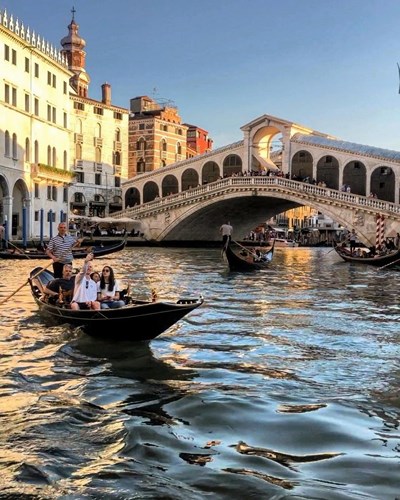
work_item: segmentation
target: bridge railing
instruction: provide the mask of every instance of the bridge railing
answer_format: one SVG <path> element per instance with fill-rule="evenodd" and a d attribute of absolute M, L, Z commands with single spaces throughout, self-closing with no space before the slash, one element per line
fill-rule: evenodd
<path fill-rule="evenodd" d="M 369 208 L 375 211 L 385 212 L 388 214 L 400 215 L 400 205 L 393 203 L 333 189 L 275 176 L 243 176 L 239 177 L 231 177 L 218 180 L 214 182 L 161 198 L 130 208 L 113 215 L 115 217 L 127 215 L 134 218 L 146 215 L 146 213 L 172 205 L 175 205 L 189 199 L 200 199 L 208 194 L 222 192 L 227 190 L 231 187 L 240 188 L 244 188 L 249 187 L 254 188 L 268 186 L 286 190 L 292 194 L 299 193 L 304 193 L 308 195 L 311 201 L 315 199 L 338 202 L 342 202 L 348 205 L 353 205 L 365 209 Z"/>

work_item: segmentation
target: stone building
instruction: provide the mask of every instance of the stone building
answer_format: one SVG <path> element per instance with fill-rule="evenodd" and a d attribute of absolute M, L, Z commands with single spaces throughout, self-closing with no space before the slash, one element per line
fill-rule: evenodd
<path fill-rule="evenodd" d="M 122 208 L 121 179 L 127 179 L 128 145 L 128 109 L 113 105 L 111 101 L 111 86 L 106 82 L 102 87 L 102 101 L 89 98 L 90 78 L 85 69 L 85 42 L 79 35 L 73 12 L 68 34 L 61 42 L 61 51 L 12 15 L 0 10 L 0 63 L 3 81 L 0 86 L 0 221 L 6 223 L 6 236 L 11 239 L 50 237 L 56 224 L 63 220 L 68 220 L 71 213 L 105 215 Z"/>
<path fill-rule="evenodd" d="M 56 48 L 39 35 L 4 10 L 0 12 L 0 65 L 2 69 L 2 82 L 0 86 L 0 221 L 6 223 L 6 235 L 11 238 L 21 238 L 23 232 L 31 237 L 39 234 L 41 222 L 49 229 L 50 222 L 56 222 L 68 212 L 68 193 L 74 175 L 71 171 L 70 138 L 70 90 L 69 81 L 72 75 L 64 55 Z"/>
<path fill-rule="evenodd" d="M 127 179 L 128 143 L 128 109 L 111 104 L 111 85 L 107 83 L 102 84 L 102 101 L 89 98 L 89 90 L 90 78 L 85 69 L 85 42 L 79 35 L 78 31 L 79 27 L 75 22 L 73 10 L 73 18 L 68 28 L 69 34 L 61 40 L 62 53 L 68 62 L 69 68 L 73 74 L 70 83 L 74 91 L 70 96 L 71 104 L 70 126 L 71 132 L 70 153 L 76 178 L 74 183 L 70 190 L 70 215 L 99 216 L 105 216 L 122 209 L 121 179 Z"/>
<path fill-rule="evenodd" d="M 128 179 L 141 173 L 149 172 L 170 164 L 186 159 L 186 135 L 188 127 L 183 125 L 176 106 L 168 102 L 159 102 L 147 96 L 139 96 L 130 100 L 129 132 L 129 146 Z"/>

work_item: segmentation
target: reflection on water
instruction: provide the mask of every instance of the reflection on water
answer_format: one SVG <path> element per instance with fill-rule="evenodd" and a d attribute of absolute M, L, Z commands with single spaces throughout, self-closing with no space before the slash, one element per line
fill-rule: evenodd
<path fill-rule="evenodd" d="M 328 249 L 277 249 L 271 268 L 254 273 L 229 273 L 217 249 L 130 249 L 97 261 L 99 268 L 107 262 L 126 277 L 139 297 L 149 297 L 154 287 L 161 299 L 203 293 L 206 303 L 151 343 L 114 342 L 112 331 L 106 340 L 97 340 L 67 326 L 44 328 L 26 286 L 0 306 L 1 346 L 0 382 L 1 498 L 169 498 L 173 499 L 236 498 L 368 498 L 393 499 L 399 497 L 400 482 L 397 470 L 400 452 L 399 345 L 400 338 L 398 293 L 400 273 L 347 265 Z M 0 282 L 0 297 L 5 299 L 24 282 L 32 263 L 3 261 Z"/>

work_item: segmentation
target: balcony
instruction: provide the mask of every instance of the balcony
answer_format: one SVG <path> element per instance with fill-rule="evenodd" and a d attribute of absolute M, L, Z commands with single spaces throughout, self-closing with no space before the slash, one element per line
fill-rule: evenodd
<path fill-rule="evenodd" d="M 83 142 L 83 135 L 81 134 L 75 133 L 74 136 L 74 142 L 78 144 L 82 144 Z"/>
<path fill-rule="evenodd" d="M 103 164 L 101 163 L 96 163 L 95 161 L 94 166 L 94 172 L 97 173 L 102 173 L 103 169 Z"/>
<path fill-rule="evenodd" d="M 119 166 L 115 165 L 114 168 L 114 175 L 120 176 L 121 174 L 121 166 Z"/>
<path fill-rule="evenodd" d="M 83 160 L 81 159 L 75 159 L 74 164 L 74 170 L 77 171 L 82 171 L 83 169 Z"/>
<path fill-rule="evenodd" d="M 103 139 L 101 138 L 95 137 L 94 140 L 94 146 L 97 147 L 101 148 L 103 145 Z"/>
<path fill-rule="evenodd" d="M 58 184 L 72 183 L 75 179 L 75 173 L 73 172 L 57 168 L 49 165 L 32 163 L 31 166 L 31 178 L 36 182 L 44 181 L 51 182 Z"/>
<path fill-rule="evenodd" d="M 114 141 L 114 151 L 116 151 L 120 152 L 122 149 L 122 143 L 119 141 Z"/>

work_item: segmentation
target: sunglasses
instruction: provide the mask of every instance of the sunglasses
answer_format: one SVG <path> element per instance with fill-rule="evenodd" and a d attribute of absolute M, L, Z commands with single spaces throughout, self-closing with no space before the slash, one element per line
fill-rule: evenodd
<path fill-rule="evenodd" d="M 109 269 L 105 269 L 101 272 L 105 273 L 109 273 L 111 271 Z"/>

